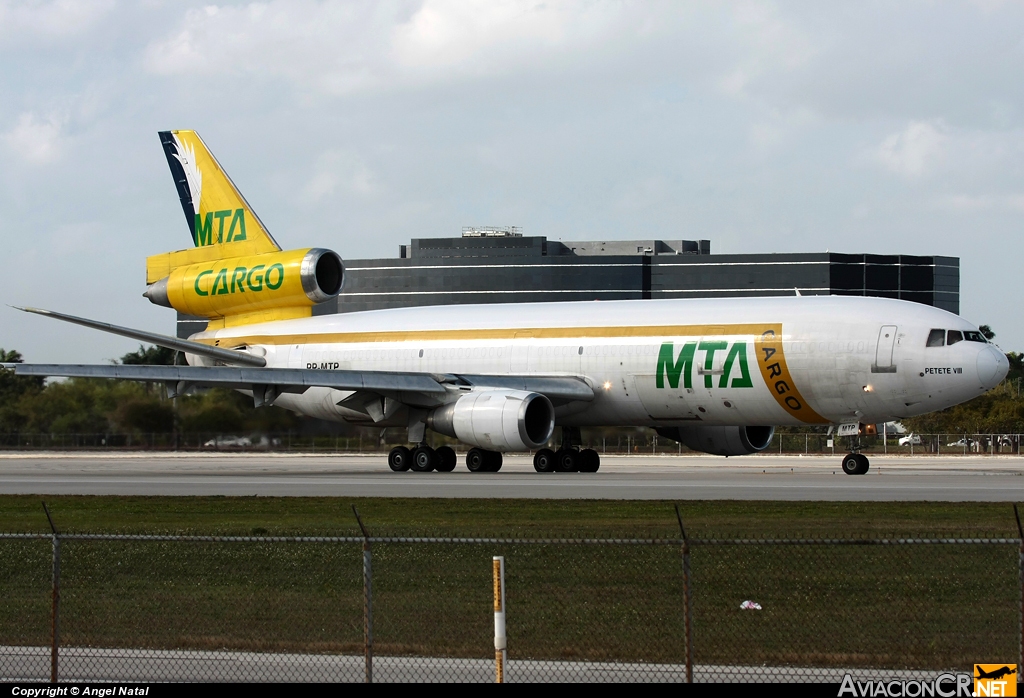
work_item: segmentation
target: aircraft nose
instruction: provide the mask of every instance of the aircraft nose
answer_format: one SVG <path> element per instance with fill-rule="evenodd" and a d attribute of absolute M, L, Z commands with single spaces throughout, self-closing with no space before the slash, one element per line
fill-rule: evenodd
<path fill-rule="evenodd" d="M 979 354 L 977 360 L 977 371 L 982 386 L 987 390 L 996 387 L 1007 375 L 1009 368 L 1007 357 L 992 346 L 986 346 Z"/>

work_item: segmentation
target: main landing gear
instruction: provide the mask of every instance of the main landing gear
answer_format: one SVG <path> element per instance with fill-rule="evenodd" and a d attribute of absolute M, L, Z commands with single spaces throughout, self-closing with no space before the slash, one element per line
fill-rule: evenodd
<path fill-rule="evenodd" d="M 860 453 L 849 453 L 842 459 L 842 468 L 845 473 L 849 475 L 862 475 L 867 473 L 869 469 L 869 461 L 867 457 Z"/>
<path fill-rule="evenodd" d="M 466 453 L 466 464 L 468 469 L 472 472 L 498 472 L 502 465 L 502 454 L 499 452 L 489 451 L 475 447 Z"/>
<path fill-rule="evenodd" d="M 597 472 L 600 465 L 600 458 L 598 453 L 591 449 L 577 450 L 573 448 L 561 448 L 557 452 L 549 449 L 542 449 L 534 455 L 534 466 L 536 471 L 541 473 L 552 472 Z"/>
<path fill-rule="evenodd" d="M 391 470 L 398 472 L 411 471 L 424 473 L 433 471 L 442 472 L 452 472 L 457 464 L 457 455 L 451 447 L 444 446 L 435 450 L 423 444 L 412 449 L 402 446 L 394 447 L 388 455 L 388 464 Z M 466 454 L 466 466 L 472 472 L 498 472 L 502 465 L 502 453 L 473 448 Z"/>
<path fill-rule="evenodd" d="M 393 447 L 388 456 L 388 466 L 395 472 L 410 471 L 424 473 L 433 471 L 442 472 L 450 472 L 455 469 L 457 462 L 455 451 L 446 445 L 435 450 L 424 444 L 411 449 L 404 446 Z M 557 451 L 542 448 L 534 457 L 534 467 L 537 472 L 597 472 L 600 466 L 600 457 L 595 450 L 568 446 L 564 446 Z M 501 469 L 503 458 L 500 452 L 490 451 L 479 448 L 471 448 L 466 455 L 466 465 L 469 471 L 476 473 L 497 472 Z"/>
<path fill-rule="evenodd" d="M 556 452 L 549 449 L 542 449 L 535 454 L 534 461 L 535 470 L 542 473 L 551 472 L 597 472 L 600 465 L 600 458 L 596 451 L 589 449 L 581 449 L 581 436 L 579 427 L 562 426 L 561 446 Z"/>
<path fill-rule="evenodd" d="M 439 472 L 450 472 L 456 467 L 457 459 L 454 450 L 446 446 L 435 449 L 422 445 L 411 450 L 407 447 L 401 446 L 392 449 L 388 457 L 388 465 L 393 471 L 400 472 L 410 470 L 417 472 L 430 472 L 435 470 Z"/>

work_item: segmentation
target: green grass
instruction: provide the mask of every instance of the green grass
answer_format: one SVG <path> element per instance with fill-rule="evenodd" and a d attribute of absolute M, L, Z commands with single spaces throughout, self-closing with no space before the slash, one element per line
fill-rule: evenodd
<path fill-rule="evenodd" d="M 347 498 L 36 496 L 0 495 L 0 530 L 11 532 L 50 532 L 40 501 L 46 501 L 59 530 L 66 533 L 183 533 L 234 535 L 360 535 L 350 505 L 355 504 L 372 535 L 427 535 L 527 537 L 678 537 L 679 532 L 672 501 L 635 501 Z M 1017 537 L 1012 507 L 1004 503 L 797 502 L 689 501 L 679 504 L 690 537 L 734 536 L 745 537 L 882 537 L 916 535 L 938 536 Z"/>
<path fill-rule="evenodd" d="M 1007 661 L 1016 656 L 1019 595 L 1016 545 L 914 546 L 693 546 L 692 563 L 695 659 L 701 663 L 939 668 L 968 666 L 975 661 Z M 681 551 L 678 546 L 430 544 L 377 543 L 373 550 L 376 652 L 478 657 L 492 657 L 491 555 L 506 555 L 508 630 L 511 657 L 678 662 L 683 659 Z M 68 645 L 359 653 L 362 646 L 362 561 L 360 544 L 101 542 L 65 540 L 62 544 L 62 637 Z M 359 535 L 350 505 L 355 503 L 372 535 L 551 538 L 678 538 L 678 526 L 671 502 L 303 498 L 47 497 L 48 505 L 61 532 L 250 535 Z M 796 503 L 686 502 L 680 505 L 690 538 L 1017 537 L 1012 509 L 1005 504 L 949 503 Z M 0 540 L 0 644 L 46 644 L 49 640 L 50 542 Z M 0 531 L 49 532 L 39 497 L 0 496 Z M 740 611 L 746 598 L 762 604 L 763 611 Z"/>

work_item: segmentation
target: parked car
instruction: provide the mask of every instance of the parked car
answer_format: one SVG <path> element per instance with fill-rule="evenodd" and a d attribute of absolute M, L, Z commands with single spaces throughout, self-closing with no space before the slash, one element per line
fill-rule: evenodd
<path fill-rule="evenodd" d="M 974 444 L 973 440 L 965 437 L 956 441 L 947 444 L 948 447 L 971 448 Z"/>
<path fill-rule="evenodd" d="M 912 433 L 902 437 L 898 441 L 899 446 L 921 445 L 922 441 L 919 435 Z"/>
<path fill-rule="evenodd" d="M 219 448 L 230 447 L 250 447 L 252 444 L 251 439 L 247 437 L 229 436 L 218 436 L 204 443 L 205 447 Z"/>

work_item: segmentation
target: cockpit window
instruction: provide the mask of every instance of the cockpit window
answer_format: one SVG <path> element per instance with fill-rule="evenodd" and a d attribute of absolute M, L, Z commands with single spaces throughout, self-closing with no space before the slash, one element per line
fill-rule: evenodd
<path fill-rule="evenodd" d="M 947 344 L 952 345 L 963 340 L 963 335 L 960 331 L 954 330 L 949 330 L 947 334 Z"/>
<path fill-rule="evenodd" d="M 980 332 L 969 331 L 965 331 L 964 334 L 965 340 L 975 342 L 987 343 L 987 341 L 984 337 Z"/>
<path fill-rule="evenodd" d="M 929 334 L 926 345 L 928 347 L 939 347 L 944 346 L 945 330 L 941 329 L 932 329 Z"/>

